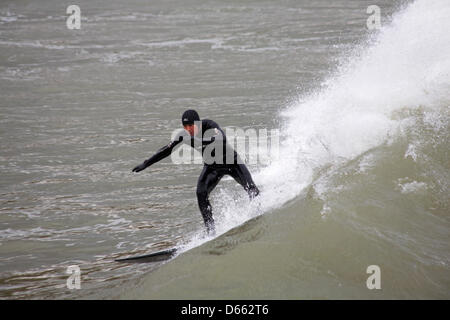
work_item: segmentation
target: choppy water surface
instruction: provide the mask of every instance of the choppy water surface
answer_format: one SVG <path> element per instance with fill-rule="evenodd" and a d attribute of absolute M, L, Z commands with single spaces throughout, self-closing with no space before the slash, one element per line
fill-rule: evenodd
<path fill-rule="evenodd" d="M 82 15 L 81 30 L 66 29 L 67 2 L 48 1 L 3 1 L 0 6 L 0 287 L 1 299 L 134 298 L 331 298 L 449 298 L 449 167 L 450 43 L 449 26 L 450 4 L 447 0 L 377 1 L 382 13 L 382 30 L 369 31 L 366 26 L 367 8 L 373 1 L 142 1 L 78 1 Z M 180 127 L 180 114 L 187 108 L 196 108 L 202 117 L 213 119 L 223 127 L 279 129 L 281 135 L 280 158 L 267 165 L 249 166 L 262 193 L 257 208 L 247 202 L 245 193 L 230 180 L 222 181 L 212 196 L 220 237 L 202 246 L 203 223 L 196 203 L 195 188 L 201 165 L 174 165 L 167 159 L 136 175 L 130 170 L 167 142 L 173 130 Z M 113 262 L 114 258 L 177 246 L 193 249 L 164 264 L 123 265 Z M 368 290 L 366 267 L 378 264 L 382 273 L 382 290 Z M 81 266 L 81 290 L 66 289 L 68 265 Z"/>

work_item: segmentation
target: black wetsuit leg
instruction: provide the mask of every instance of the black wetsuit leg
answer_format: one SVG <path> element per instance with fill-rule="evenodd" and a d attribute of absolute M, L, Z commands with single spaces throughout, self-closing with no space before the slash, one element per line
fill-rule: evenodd
<path fill-rule="evenodd" d="M 239 184 L 243 186 L 245 190 L 248 194 L 251 200 L 252 199 L 259 195 L 259 190 L 256 186 L 247 167 L 243 164 L 236 164 L 230 168 L 230 173 L 229 173 Z"/>
<path fill-rule="evenodd" d="M 199 178 L 197 185 L 197 198 L 199 207 L 208 233 L 211 234 L 215 232 L 214 220 L 212 214 L 212 208 L 209 199 L 209 195 L 219 182 L 224 175 L 230 175 L 245 189 L 251 199 L 259 195 L 259 190 L 256 186 L 247 167 L 243 164 L 235 164 L 235 165 L 223 167 L 214 167 L 205 165 Z"/>
<path fill-rule="evenodd" d="M 209 234 L 214 233 L 215 229 L 214 224 L 214 220 L 212 216 L 212 208 L 208 198 L 212 190 L 213 190 L 225 173 L 212 167 L 205 165 L 198 180 L 197 187 L 197 197 L 199 208 L 201 212 L 205 225 Z"/>

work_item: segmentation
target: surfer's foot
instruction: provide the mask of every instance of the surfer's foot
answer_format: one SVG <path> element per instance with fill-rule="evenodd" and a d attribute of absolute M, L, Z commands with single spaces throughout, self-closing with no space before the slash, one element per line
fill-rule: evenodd
<path fill-rule="evenodd" d="M 253 187 L 248 190 L 248 194 L 251 201 L 252 200 L 259 195 L 260 191 L 259 190 L 256 186 Z"/>
<path fill-rule="evenodd" d="M 210 236 L 214 236 L 215 234 L 216 233 L 214 224 L 207 224 L 206 227 L 207 235 Z"/>

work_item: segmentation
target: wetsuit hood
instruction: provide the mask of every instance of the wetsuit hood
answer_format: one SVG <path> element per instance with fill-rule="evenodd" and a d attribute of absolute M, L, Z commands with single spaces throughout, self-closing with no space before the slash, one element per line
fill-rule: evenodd
<path fill-rule="evenodd" d="M 200 118 L 198 114 L 195 110 L 190 109 L 185 111 L 182 116 L 182 122 L 183 126 L 186 125 L 194 124 L 195 121 L 200 121 Z"/>

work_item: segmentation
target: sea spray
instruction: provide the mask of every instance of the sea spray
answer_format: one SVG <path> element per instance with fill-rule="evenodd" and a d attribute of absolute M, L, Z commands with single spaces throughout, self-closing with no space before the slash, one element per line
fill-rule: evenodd
<path fill-rule="evenodd" d="M 420 0 L 411 4 L 394 16 L 390 24 L 383 27 L 374 38 L 356 46 L 354 50 L 345 57 L 335 72 L 331 74 L 317 90 L 305 96 L 298 97 L 298 101 L 286 107 L 281 114 L 282 122 L 279 158 L 257 172 L 254 179 L 262 191 L 256 205 L 249 202 L 242 190 L 236 189 L 229 191 L 221 189 L 214 199 L 215 216 L 220 234 L 258 215 L 281 206 L 301 193 L 313 180 L 317 171 L 326 166 L 339 166 L 378 146 L 391 143 L 405 130 L 405 126 L 415 126 L 415 119 L 398 117 L 398 113 L 405 109 L 411 110 L 423 108 L 439 119 L 439 112 L 450 106 L 450 19 L 450 7 L 447 0 Z"/>

